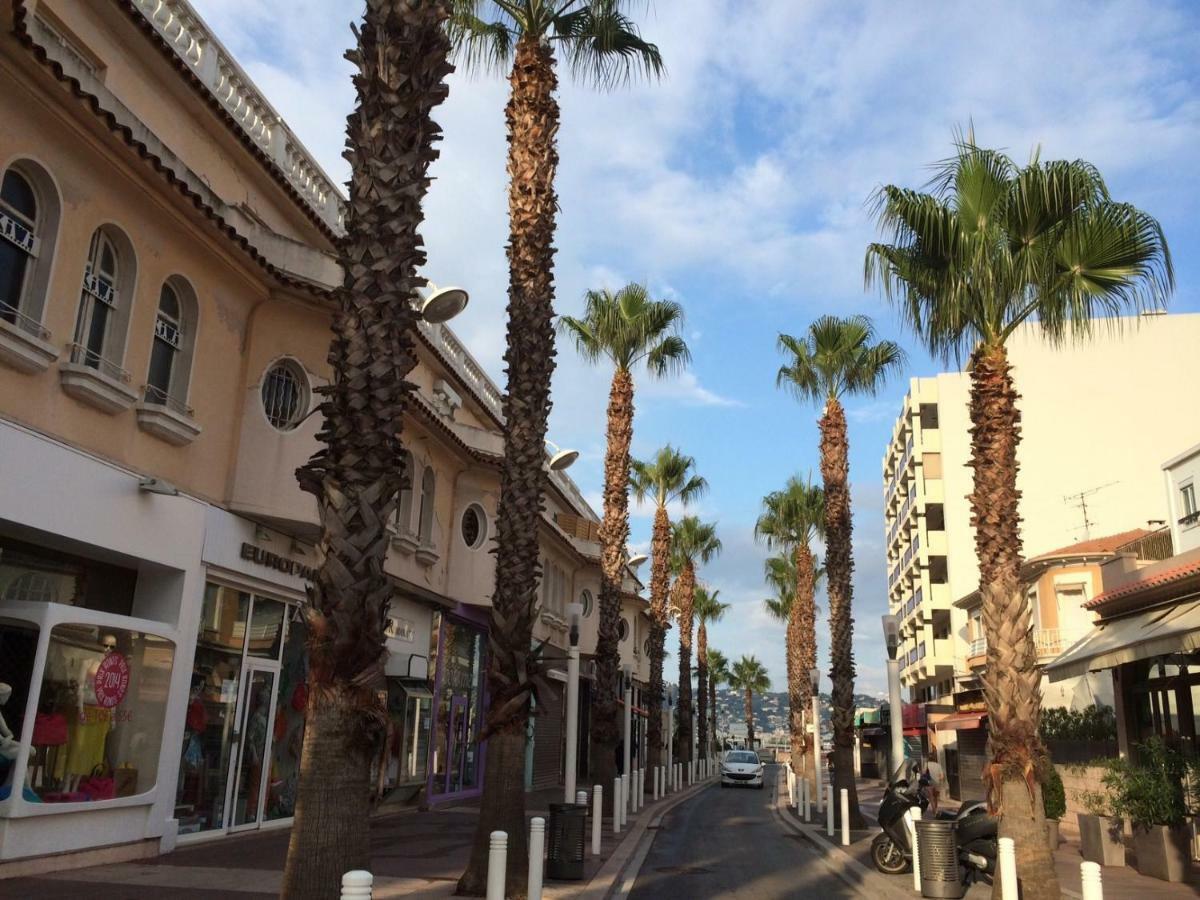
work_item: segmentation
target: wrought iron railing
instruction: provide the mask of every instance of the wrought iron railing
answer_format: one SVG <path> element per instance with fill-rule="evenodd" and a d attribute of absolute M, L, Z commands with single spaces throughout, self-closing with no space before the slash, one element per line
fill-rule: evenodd
<path fill-rule="evenodd" d="M 48 340 L 51 333 L 36 320 L 22 313 L 18 309 L 0 300 L 0 319 L 8 322 L 23 331 L 42 340 Z"/>
<path fill-rule="evenodd" d="M 95 369 L 102 374 L 121 383 L 129 383 L 131 379 L 130 373 L 115 363 L 92 351 L 86 347 L 75 342 L 69 342 L 67 346 L 70 362 Z"/>
<path fill-rule="evenodd" d="M 164 407 L 178 414 L 189 418 L 193 416 L 193 409 L 185 403 L 171 396 L 156 386 L 145 385 L 143 395 L 143 401 L 147 405 Z"/>

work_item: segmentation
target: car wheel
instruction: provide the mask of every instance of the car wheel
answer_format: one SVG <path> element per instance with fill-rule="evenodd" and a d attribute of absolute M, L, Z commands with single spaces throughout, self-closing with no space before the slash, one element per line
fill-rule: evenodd
<path fill-rule="evenodd" d="M 764 789 L 765 785 L 764 783 L 758 783 L 760 784 L 756 785 L 756 789 L 760 790 Z"/>
<path fill-rule="evenodd" d="M 876 869 L 882 873 L 892 875 L 902 874 L 909 871 L 910 863 L 903 851 L 886 833 L 880 833 L 873 841 L 871 847 L 871 858 Z"/>

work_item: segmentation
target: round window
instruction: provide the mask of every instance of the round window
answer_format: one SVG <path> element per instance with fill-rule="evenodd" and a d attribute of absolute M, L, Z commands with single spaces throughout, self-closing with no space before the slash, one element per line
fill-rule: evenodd
<path fill-rule="evenodd" d="M 629 635 L 629 626 L 626 619 L 622 618 L 619 623 L 619 641 L 622 642 L 626 641 Z"/>
<path fill-rule="evenodd" d="M 307 413 L 308 394 L 306 377 L 300 366 L 293 361 L 284 359 L 276 362 L 267 371 L 262 381 L 261 396 L 265 415 L 272 426 L 281 431 L 289 431 L 295 428 Z"/>
<path fill-rule="evenodd" d="M 581 593 L 580 602 L 583 608 L 583 617 L 590 617 L 594 608 L 594 601 L 593 596 L 589 590 L 584 589 Z"/>
<path fill-rule="evenodd" d="M 486 516 L 481 507 L 476 504 L 472 504 L 464 511 L 461 521 L 461 534 L 464 541 L 469 548 L 474 549 L 481 547 L 487 537 L 487 527 Z"/>

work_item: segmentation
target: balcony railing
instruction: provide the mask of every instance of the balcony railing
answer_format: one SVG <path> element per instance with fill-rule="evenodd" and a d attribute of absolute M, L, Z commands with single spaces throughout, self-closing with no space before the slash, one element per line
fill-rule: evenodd
<path fill-rule="evenodd" d="M 73 342 L 67 344 L 70 362 L 95 369 L 104 375 L 121 383 L 128 384 L 131 379 L 130 373 L 115 363 L 99 355 L 80 344 Z"/>
<path fill-rule="evenodd" d="M 166 408 L 180 415 L 191 418 L 194 413 L 193 409 L 185 403 L 171 396 L 156 386 L 145 385 L 143 395 L 143 402 L 147 404 Z"/>
<path fill-rule="evenodd" d="M 986 654 L 987 648 L 987 641 L 985 637 L 981 637 L 971 640 L 969 649 L 968 657 L 972 658 Z"/>
<path fill-rule="evenodd" d="M 1160 561 L 1170 558 L 1173 554 L 1173 547 L 1169 528 L 1163 527 L 1118 547 L 1116 553 L 1133 553 L 1139 561 Z M 1184 524 L 1184 520 L 1180 520 L 1180 524 Z"/>
<path fill-rule="evenodd" d="M 27 333 L 44 341 L 50 339 L 50 332 L 42 326 L 40 322 L 22 313 L 18 309 L 0 300 L 0 318 Z"/>
<path fill-rule="evenodd" d="M 1051 629 L 1038 628 L 1034 632 L 1034 641 L 1039 659 L 1056 657 L 1074 643 L 1081 635 L 1075 631 L 1055 628 Z"/>

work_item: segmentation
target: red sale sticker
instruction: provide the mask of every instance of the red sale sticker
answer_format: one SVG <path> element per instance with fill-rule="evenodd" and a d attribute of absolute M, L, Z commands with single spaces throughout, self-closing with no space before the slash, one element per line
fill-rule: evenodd
<path fill-rule="evenodd" d="M 114 651 L 107 654 L 100 662 L 94 677 L 94 689 L 98 705 L 105 708 L 112 708 L 118 705 L 124 697 L 128 687 L 130 678 L 130 669 L 126 658 L 120 653 Z"/>

